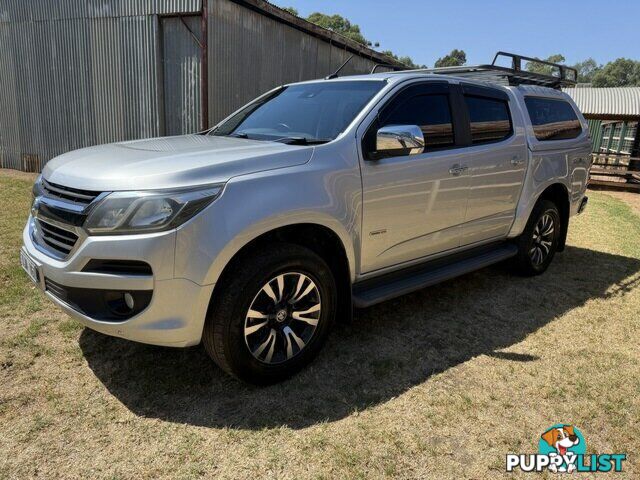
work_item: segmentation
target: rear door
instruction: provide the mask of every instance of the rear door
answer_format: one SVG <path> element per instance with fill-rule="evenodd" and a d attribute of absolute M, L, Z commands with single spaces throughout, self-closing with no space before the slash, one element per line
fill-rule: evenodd
<path fill-rule="evenodd" d="M 425 153 L 362 161 L 363 202 L 363 219 L 361 271 L 365 273 L 405 263 L 436 253 L 457 248 L 460 244 L 461 228 L 465 217 L 469 180 L 467 172 L 461 168 L 462 158 L 458 142 L 459 133 L 458 108 L 453 108 L 457 97 L 451 94 L 451 88 L 447 82 L 418 82 L 403 88 L 384 104 L 373 123 L 360 127 L 366 130 L 363 142 L 363 153 L 366 158 L 367 141 L 380 128 L 387 125 L 418 125 L 424 134 L 426 147 Z"/>
<path fill-rule="evenodd" d="M 465 164 L 468 168 L 470 187 L 461 242 L 462 246 L 506 237 L 513 221 L 525 174 L 527 159 L 526 141 L 522 116 L 515 105 L 515 101 L 502 89 L 463 84 L 461 91 L 463 103 L 470 135 L 469 146 L 465 151 Z"/>

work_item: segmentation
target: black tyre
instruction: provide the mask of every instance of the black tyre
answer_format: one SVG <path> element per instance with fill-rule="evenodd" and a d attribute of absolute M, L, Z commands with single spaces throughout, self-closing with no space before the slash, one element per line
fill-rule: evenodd
<path fill-rule="evenodd" d="M 336 288 L 332 272 L 324 260 L 310 250 L 293 244 L 275 244 L 243 257 L 222 280 L 221 288 L 216 288 L 204 327 L 203 342 L 206 350 L 213 360 L 224 370 L 242 380 L 256 384 L 268 384 L 280 381 L 294 374 L 314 358 L 325 341 L 335 317 L 336 305 Z"/>
<path fill-rule="evenodd" d="M 547 269 L 553 259 L 557 249 L 561 231 L 560 216 L 558 209 L 554 203 L 548 200 L 542 200 L 537 203 L 532 212 L 524 232 L 517 240 L 518 252 L 515 260 L 516 271 L 522 275 L 529 276 L 539 275 Z"/>

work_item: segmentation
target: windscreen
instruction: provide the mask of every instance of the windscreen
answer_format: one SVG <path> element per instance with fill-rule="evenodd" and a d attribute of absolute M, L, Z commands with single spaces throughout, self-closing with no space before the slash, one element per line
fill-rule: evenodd
<path fill-rule="evenodd" d="M 345 81 L 321 82 L 288 86 L 278 90 L 266 97 L 253 102 L 215 129 L 212 135 L 231 136 L 260 140 L 297 140 L 301 143 L 320 143 L 332 140 L 342 133 L 364 107 L 385 85 L 384 81 Z"/>

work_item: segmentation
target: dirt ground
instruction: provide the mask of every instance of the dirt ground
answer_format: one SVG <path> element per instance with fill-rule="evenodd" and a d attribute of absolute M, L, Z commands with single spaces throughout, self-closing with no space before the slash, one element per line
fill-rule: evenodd
<path fill-rule="evenodd" d="M 209 361 L 201 347 L 178 350 L 142 345 L 100 335 L 71 320 L 33 288 L 18 265 L 18 250 L 30 200 L 30 177 L 0 172 L 0 401 L 0 478 L 56 478 L 280 478 L 556 478 L 550 474 L 505 474 L 506 453 L 537 453 L 539 436 L 555 422 L 577 425 L 586 439 L 588 453 L 627 453 L 624 472 L 611 478 L 637 478 L 640 474 L 640 350 L 640 217 L 625 203 L 609 193 L 591 192 L 588 211 L 572 220 L 567 250 L 557 256 L 547 274 L 533 278 L 514 277 L 503 264 L 359 312 L 351 325 L 336 327 L 319 358 L 294 379 L 268 388 L 249 387 L 226 376 Z"/>

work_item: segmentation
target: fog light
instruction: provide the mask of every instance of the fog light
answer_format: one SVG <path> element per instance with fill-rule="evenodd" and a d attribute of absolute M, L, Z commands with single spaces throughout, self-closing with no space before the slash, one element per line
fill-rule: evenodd
<path fill-rule="evenodd" d="M 127 292 L 107 291 L 105 294 L 105 302 L 112 313 L 118 316 L 123 316 L 130 315 L 132 312 L 135 304 L 134 299 L 132 294 Z"/>
<path fill-rule="evenodd" d="M 125 293 L 124 296 L 124 300 L 127 307 L 131 310 L 134 308 L 134 300 L 133 296 L 129 293 Z"/>

